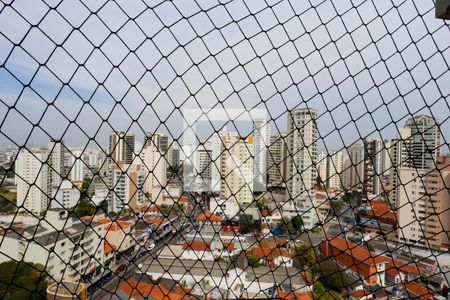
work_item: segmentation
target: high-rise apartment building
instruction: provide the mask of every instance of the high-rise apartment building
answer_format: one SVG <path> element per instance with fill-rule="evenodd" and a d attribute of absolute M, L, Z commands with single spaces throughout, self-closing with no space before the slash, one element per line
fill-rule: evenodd
<path fill-rule="evenodd" d="M 293 201 L 297 209 L 303 220 L 305 228 L 312 228 L 318 220 L 318 215 L 314 205 L 317 180 L 317 144 L 318 134 L 316 121 L 319 113 L 313 109 L 301 108 L 291 111 L 288 116 L 287 137 L 287 174 L 286 178 L 287 196 L 287 201 Z"/>
<path fill-rule="evenodd" d="M 161 190 L 166 186 L 167 180 L 167 163 L 161 152 L 155 145 L 151 143 L 146 143 L 141 153 L 140 157 L 143 167 L 145 171 L 145 179 L 144 188 L 145 192 L 151 195 L 154 201 L 157 197 L 162 197 Z"/>
<path fill-rule="evenodd" d="M 194 166 L 194 172 L 197 173 L 200 178 L 210 186 L 211 178 L 212 174 L 211 169 L 212 171 L 212 152 L 210 143 L 205 143 L 198 146 L 195 151 Z"/>
<path fill-rule="evenodd" d="M 450 193 L 448 188 L 450 185 L 450 156 L 438 157 L 435 163 L 438 167 L 433 169 L 400 168 L 398 171 L 398 177 L 400 185 L 398 195 L 397 203 L 398 225 L 398 233 L 399 241 L 421 246 L 448 250 L 450 247 L 449 237 L 450 223 Z"/>
<path fill-rule="evenodd" d="M 267 161 L 268 185 L 273 186 L 278 186 L 282 187 L 285 186 L 286 170 L 286 150 L 287 146 L 286 141 L 286 134 L 281 134 L 279 135 L 272 135 L 270 139 L 267 156 Z"/>
<path fill-rule="evenodd" d="M 173 168 L 178 168 L 180 164 L 180 148 L 178 146 L 174 145 L 171 147 L 172 153 L 171 159 L 172 158 L 170 163 Z"/>
<path fill-rule="evenodd" d="M 411 166 L 420 169 L 432 169 L 436 168 L 436 159 L 439 154 L 440 142 L 441 137 L 440 134 L 440 129 L 436 119 L 430 116 L 420 115 L 408 119 L 405 123 L 405 128 L 409 128 L 411 131 Z"/>
<path fill-rule="evenodd" d="M 156 146 L 157 150 L 158 148 L 162 154 L 165 155 L 169 148 L 169 141 L 168 137 L 164 134 L 159 132 L 153 133 L 148 132 L 145 136 L 144 143 L 144 147 L 148 147 L 150 145 Z"/>
<path fill-rule="evenodd" d="M 398 170 L 401 168 L 407 168 L 411 167 L 410 153 L 411 149 L 411 132 L 410 128 L 399 128 L 397 136 L 395 139 L 390 140 L 389 157 L 391 161 L 390 167 L 389 178 L 389 200 L 392 206 L 397 207 L 397 202 L 399 187 Z"/>
<path fill-rule="evenodd" d="M 49 186 L 56 186 L 60 184 L 64 175 L 65 177 L 64 170 L 64 146 L 62 142 L 51 139 L 48 144 L 49 162 L 50 169 Z"/>
<path fill-rule="evenodd" d="M 59 186 L 63 175 L 64 165 L 63 161 L 64 157 L 64 148 L 63 143 L 51 140 L 47 148 L 22 149 L 18 154 L 16 160 L 17 196 L 17 207 L 39 214 L 47 210 L 49 205 L 53 186 Z"/>
<path fill-rule="evenodd" d="M 113 167 L 112 172 L 112 185 L 113 189 L 112 194 L 112 200 L 110 204 L 110 211 L 119 212 L 123 209 L 135 209 L 140 205 L 142 205 L 145 201 L 144 185 L 145 181 L 145 172 L 142 165 L 126 164 L 121 163 Z"/>
<path fill-rule="evenodd" d="M 267 148 L 270 143 L 270 126 L 266 119 L 254 119 L 253 122 L 253 137 L 254 143 L 253 147 L 254 151 L 254 184 L 253 191 L 265 191 L 267 188 Z"/>
<path fill-rule="evenodd" d="M 109 151 L 111 163 L 109 164 L 120 164 L 118 163 L 130 164 L 133 162 L 135 146 L 135 137 L 133 133 L 118 131 L 116 131 L 111 133 L 109 141 Z"/>
<path fill-rule="evenodd" d="M 49 154 L 47 149 L 43 148 L 44 149 L 24 149 L 19 152 L 16 161 L 17 190 L 17 207 L 22 207 L 34 213 L 39 214 L 47 209 L 50 199 L 50 189 L 51 175 L 49 170 L 49 166 L 46 162 Z"/>
<path fill-rule="evenodd" d="M 64 179 L 59 186 L 53 186 L 52 191 L 52 200 L 50 204 L 50 208 L 61 208 L 68 209 L 72 208 L 77 205 L 80 200 L 81 193 L 79 189 L 73 185 L 73 184 L 70 180 Z"/>
<path fill-rule="evenodd" d="M 223 145 L 221 153 L 221 190 L 220 195 L 221 199 L 228 199 L 232 198 L 242 205 L 247 205 L 254 201 L 253 194 L 253 174 L 254 168 L 253 155 L 254 151 L 253 146 L 253 136 L 243 137 L 236 134 L 222 135 Z"/>
<path fill-rule="evenodd" d="M 364 170 L 365 149 L 363 144 L 354 144 L 346 149 L 344 167 L 343 178 L 345 187 L 351 189 L 362 189 Z"/>
<path fill-rule="evenodd" d="M 221 162 L 222 156 L 221 156 L 223 148 L 223 138 L 229 135 L 225 127 L 221 131 L 215 132 L 207 139 L 208 147 L 211 151 L 210 153 L 211 155 L 211 192 L 216 193 L 214 194 L 219 194 L 221 189 Z"/>
<path fill-rule="evenodd" d="M 389 183 L 390 183 L 390 189 L 389 198 L 392 205 L 398 207 L 398 200 L 400 188 L 399 175 L 400 168 L 414 168 L 420 170 L 426 169 L 430 170 L 436 168 L 436 164 L 437 158 L 440 152 L 440 129 L 436 120 L 430 116 L 420 115 L 409 119 L 405 123 L 404 128 L 400 128 L 397 138 L 391 141 L 391 146 L 389 154 L 392 161 Z"/>
<path fill-rule="evenodd" d="M 72 156 L 71 154 L 69 162 L 70 174 L 70 179 L 73 181 L 83 181 L 84 177 L 84 171 L 85 163 L 83 159 L 83 155 L 81 151 L 72 151 Z"/>
<path fill-rule="evenodd" d="M 384 169 L 384 149 L 385 149 L 383 140 L 374 138 L 368 138 L 364 140 L 364 171 L 362 181 L 363 179 L 363 191 L 368 194 L 379 196 L 383 192 L 382 177 Z"/>
<path fill-rule="evenodd" d="M 330 154 L 326 156 L 326 169 L 325 186 L 330 189 L 338 189 L 342 188 L 343 178 L 342 174 L 344 166 L 344 160 L 345 156 L 343 150 L 335 151 Z"/>

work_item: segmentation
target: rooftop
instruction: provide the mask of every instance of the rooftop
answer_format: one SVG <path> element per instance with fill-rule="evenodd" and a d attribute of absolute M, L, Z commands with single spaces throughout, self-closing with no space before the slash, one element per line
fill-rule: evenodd
<path fill-rule="evenodd" d="M 389 259 L 381 255 L 379 255 L 368 250 L 367 249 L 353 243 L 342 238 L 342 237 L 337 236 L 328 241 L 331 246 L 355 258 L 359 261 L 365 264 L 372 265 L 383 263 L 388 263 Z"/>
<path fill-rule="evenodd" d="M 211 212 L 206 212 L 202 213 L 197 216 L 197 220 L 204 221 L 209 220 L 215 222 L 219 222 L 223 219 L 221 217 L 216 215 Z"/>

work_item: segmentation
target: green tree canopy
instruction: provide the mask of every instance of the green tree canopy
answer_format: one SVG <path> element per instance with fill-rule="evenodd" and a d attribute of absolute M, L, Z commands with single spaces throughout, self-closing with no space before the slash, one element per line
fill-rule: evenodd
<path fill-rule="evenodd" d="M 43 299 L 46 297 L 47 279 L 47 275 L 42 265 L 30 263 L 9 261 L 0 264 L 0 298 L 8 300 L 26 300 Z"/>
<path fill-rule="evenodd" d="M 240 223 L 239 227 L 239 231 L 241 234 L 254 233 L 259 227 L 259 225 L 257 223 L 247 219 Z"/>
<path fill-rule="evenodd" d="M 313 267 L 317 264 L 318 258 L 315 248 L 310 244 L 306 243 L 304 244 L 296 244 L 293 248 L 293 252 L 294 256 L 298 259 L 301 265 L 305 270 Z"/>
<path fill-rule="evenodd" d="M 303 225 L 303 221 L 301 217 L 302 216 L 297 215 L 291 219 L 292 229 L 296 231 L 296 232 L 300 232 L 302 229 Z"/>
<path fill-rule="evenodd" d="M 339 271 L 337 268 L 332 268 L 330 269 L 326 269 L 322 270 L 320 280 L 325 286 L 326 288 L 339 292 L 348 285 L 344 272 Z"/>
<path fill-rule="evenodd" d="M 248 264 L 253 267 L 258 267 L 260 265 L 259 260 L 260 262 L 260 258 L 256 255 L 248 255 L 247 258 Z"/>

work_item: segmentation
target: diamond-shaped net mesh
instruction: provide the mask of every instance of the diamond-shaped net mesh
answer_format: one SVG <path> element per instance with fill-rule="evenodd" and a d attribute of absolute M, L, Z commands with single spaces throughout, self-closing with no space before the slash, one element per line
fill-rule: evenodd
<path fill-rule="evenodd" d="M 114 0 L 1 0 L 0 5 L 0 297 L 7 299 L 220 299 L 255 298 L 308 299 L 368 299 L 376 298 L 445 299 L 450 283 L 450 160 L 449 154 L 450 34 L 448 21 L 435 18 L 435 1 L 313 0 L 220 0 Z"/>

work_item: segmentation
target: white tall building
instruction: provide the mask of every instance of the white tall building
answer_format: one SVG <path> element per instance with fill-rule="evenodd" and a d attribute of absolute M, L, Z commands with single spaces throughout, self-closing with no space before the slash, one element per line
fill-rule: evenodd
<path fill-rule="evenodd" d="M 270 144 L 270 126 L 266 119 L 255 119 L 253 122 L 253 132 L 254 142 L 253 146 L 254 152 L 254 184 L 253 191 L 265 191 L 267 188 L 267 153 L 267 149 Z"/>
<path fill-rule="evenodd" d="M 48 165 L 44 163 L 47 159 L 49 154 L 47 149 L 31 149 L 32 153 L 28 149 L 24 149 L 19 152 L 17 159 L 16 171 L 17 175 L 17 206 L 19 207 L 23 206 L 27 210 L 39 214 L 47 209 L 51 195 L 50 194 L 49 178 L 51 178 Z"/>
<path fill-rule="evenodd" d="M 411 163 L 412 167 L 420 169 L 431 169 L 436 168 L 436 161 L 440 148 L 440 129 L 437 120 L 430 116 L 420 115 L 409 119 L 405 123 L 405 128 L 409 128 L 411 131 Z"/>
<path fill-rule="evenodd" d="M 223 137 L 228 135 L 226 127 L 219 132 L 215 132 L 208 140 L 210 144 L 211 154 L 212 165 L 211 166 L 211 191 L 215 193 L 219 193 L 221 189 L 221 163 L 222 155 L 221 157 L 223 146 Z"/>
<path fill-rule="evenodd" d="M 42 148 L 24 149 L 19 152 L 16 159 L 17 195 L 17 203 L 18 207 L 23 208 L 32 212 L 38 214 L 47 210 L 50 202 L 52 189 L 53 186 L 59 186 L 61 182 L 61 178 L 64 176 L 63 171 L 63 144 L 51 141 L 48 148 Z"/>
<path fill-rule="evenodd" d="M 73 151 L 69 163 L 69 167 L 71 167 L 70 174 L 70 179 L 73 181 L 83 181 L 84 177 L 84 165 L 83 156 L 81 151 Z"/>
<path fill-rule="evenodd" d="M 145 172 L 145 178 L 144 189 L 146 193 L 151 194 L 153 201 L 158 197 L 162 197 L 161 190 L 166 186 L 167 182 L 167 162 L 160 151 L 155 145 L 151 143 L 147 143 L 143 150 L 142 150 L 140 158 L 142 159 L 143 168 Z"/>
<path fill-rule="evenodd" d="M 221 174 L 222 178 L 221 183 L 221 190 L 220 195 L 221 199 L 229 199 L 233 198 L 240 204 L 247 205 L 254 201 L 253 194 L 253 173 L 254 169 L 253 154 L 253 138 L 252 136 L 245 138 L 235 134 L 231 134 L 227 136 L 223 136 L 223 147 L 221 157 Z"/>
<path fill-rule="evenodd" d="M 326 183 L 327 188 L 338 189 L 342 188 L 342 174 L 344 166 L 344 157 L 345 159 L 344 150 L 335 151 L 330 154 L 327 158 Z"/>
<path fill-rule="evenodd" d="M 135 143 L 135 137 L 133 133 L 119 131 L 115 131 L 111 133 L 109 141 L 109 149 L 108 153 L 111 155 L 110 160 L 111 160 L 110 165 L 121 163 L 130 164 L 132 163 L 134 157 Z"/>
<path fill-rule="evenodd" d="M 405 123 L 404 128 L 400 128 L 396 139 L 392 140 L 389 155 L 392 161 L 390 176 L 390 190 L 389 198 L 392 205 L 399 207 L 398 201 L 401 184 L 399 180 L 399 173 L 401 168 L 414 168 L 419 170 L 436 168 L 436 162 L 440 152 L 440 129 L 437 120 L 430 116 L 421 115 L 408 119 Z"/>
<path fill-rule="evenodd" d="M 80 199 L 81 193 L 79 189 L 73 185 L 71 181 L 66 179 L 61 182 L 60 186 L 54 186 L 52 190 L 52 199 L 50 205 L 51 208 L 61 208 L 68 209 L 72 208 L 77 205 Z"/>
<path fill-rule="evenodd" d="M 49 160 L 50 172 L 49 183 L 50 187 L 55 185 L 59 185 L 64 175 L 64 147 L 63 143 L 55 140 L 50 140 L 48 146 Z"/>
<path fill-rule="evenodd" d="M 290 112 L 288 116 L 288 122 L 287 143 L 288 147 L 287 160 L 287 201 L 293 201 L 297 209 L 303 220 L 305 228 L 312 228 L 318 220 L 318 214 L 314 206 L 317 180 L 317 144 L 318 134 L 316 121 L 318 113 L 315 109 L 300 108 Z"/>
<path fill-rule="evenodd" d="M 269 185 L 274 186 L 285 186 L 286 170 L 286 147 L 285 133 L 280 135 L 275 135 L 271 136 L 270 143 L 268 149 L 267 162 Z"/>
<path fill-rule="evenodd" d="M 113 168 L 112 175 L 112 184 L 113 188 L 111 205 L 110 210 L 116 212 L 120 212 L 123 208 L 127 209 L 128 208 L 134 209 L 145 203 L 144 185 L 145 181 L 145 171 L 141 165 L 135 165 L 121 164 Z"/>
<path fill-rule="evenodd" d="M 411 167 L 410 155 L 411 147 L 411 128 L 400 128 L 396 139 L 391 139 L 391 147 L 389 152 L 389 156 L 391 160 L 391 168 L 389 180 L 390 187 L 389 200 L 393 206 L 397 206 L 397 201 L 400 183 L 399 181 L 398 174 L 399 169 Z"/>
<path fill-rule="evenodd" d="M 320 179 L 321 183 L 325 188 L 327 183 L 327 179 L 328 173 L 327 175 L 328 161 L 328 156 L 326 152 L 325 151 L 321 151 L 318 155 L 317 162 L 318 175 Z"/>
<path fill-rule="evenodd" d="M 376 196 L 383 194 L 382 176 L 384 172 L 384 150 L 385 148 L 383 140 L 375 138 L 368 138 L 364 140 L 365 161 L 364 163 L 363 186 L 363 190 L 369 194 Z"/>
<path fill-rule="evenodd" d="M 344 170 L 343 174 L 344 184 L 346 188 L 353 189 L 362 189 L 362 185 L 364 173 L 364 164 L 365 150 L 363 144 L 354 144 L 347 148 L 345 155 Z"/>
<path fill-rule="evenodd" d="M 208 186 L 210 186 L 211 179 L 212 173 L 212 155 L 211 144 L 207 142 L 202 145 L 199 145 L 195 151 L 194 168 L 195 171 L 203 181 L 207 182 Z"/>

